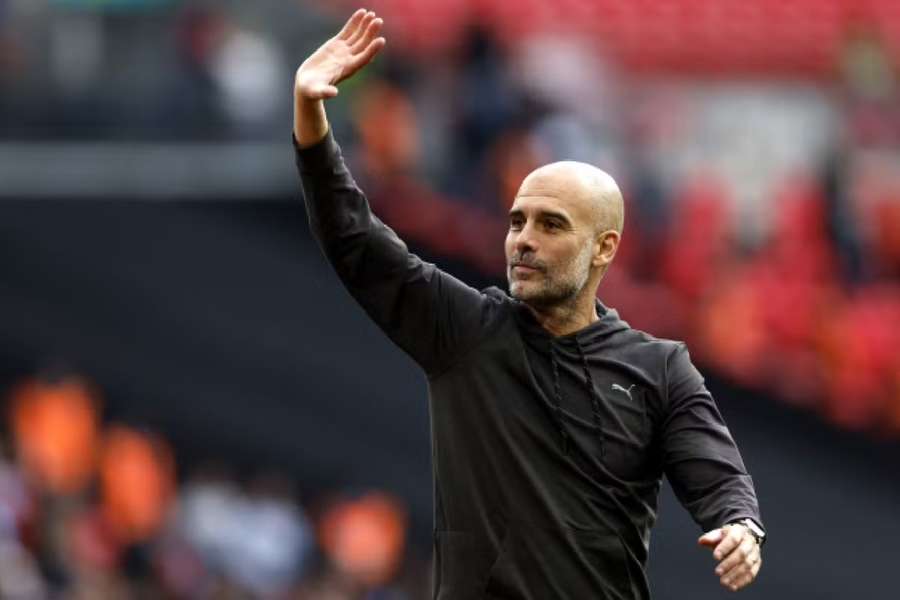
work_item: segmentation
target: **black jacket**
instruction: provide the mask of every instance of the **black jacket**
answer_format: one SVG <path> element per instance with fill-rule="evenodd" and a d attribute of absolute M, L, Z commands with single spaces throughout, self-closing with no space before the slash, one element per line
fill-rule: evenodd
<path fill-rule="evenodd" d="M 387 335 L 424 369 L 429 381 L 434 483 L 434 598 L 441 600 L 513 599 L 649 599 L 645 567 L 662 475 L 667 475 L 678 497 L 704 531 L 747 516 L 761 522 L 753 485 L 733 440 L 683 343 L 661 340 L 629 327 L 614 311 L 597 302 L 600 320 L 574 334 L 554 338 L 533 319 L 526 307 L 495 287 L 479 292 L 410 253 L 397 235 L 374 216 L 344 163 L 331 132 L 323 142 L 296 152 L 312 231 L 350 293 Z"/>

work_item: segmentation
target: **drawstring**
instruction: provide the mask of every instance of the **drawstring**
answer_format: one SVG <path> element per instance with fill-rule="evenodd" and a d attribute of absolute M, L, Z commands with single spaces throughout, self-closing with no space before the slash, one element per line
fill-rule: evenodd
<path fill-rule="evenodd" d="M 563 454 L 568 456 L 570 443 L 570 435 L 564 424 L 562 410 L 562 396 L 560 387 L 559 368 L 556 353 L 556 346 L 551 338 L 550 343 L 550 351 L 553 376 L 555 419 L 560 434 Z M 575 338 L 576 347 L 580 357 L 585 377 L 585 382 L 590 400 L 594 422 L 600 442 L 601 456 L 603 449 L 600 409 L 600 404 L 590 371 L 586 356 L 579 341 Z"/>
<path fill-rule="evenodd" d="M 581 360 L 585 376 L 585 380 L 591 402 L 594 423 L 597 430 L 597 434 L 600 441 L 600 454 L 603 455 L 603 440 L 601 424 L 600 403 L 590 371 L 586 356 L 580 343 L 576 336 L 575 341 Z"/>
<path fill-rule="evenodd" d="M 568 455 L 569 447 L 569 434 L 564 425 L 561 406 L 562 400 L 558 368 L 558 363 L 556 359 L 556 347 L 551 338 L 550 343 L 551 364 L 553 375 L 555 414 L 558 429 L 560 433 L 563 453 L 564 455 Z"/>

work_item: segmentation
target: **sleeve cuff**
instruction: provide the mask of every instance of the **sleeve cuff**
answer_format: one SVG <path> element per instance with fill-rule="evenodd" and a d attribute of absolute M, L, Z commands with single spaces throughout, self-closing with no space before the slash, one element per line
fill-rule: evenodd
<path fill-rule="evenodd" d="M 301 148 L 293 134 L 290 135 L 295 152 L 296 165 L 301 173 L 310 173 L 331 170 L 342 161 L 341 150 L 334 138 L 330 127 L 324 138 L 311 146 Z"/>
<path fill-rule="evenodd" d="M 751 530 L 761 547 L 764 544 L 768 536 L 766 529 L 757 518 L 748 516 L 746 517 L 741 517 L 729 520 L 725 525 L 738 524 L 743 524 L 744 521 L 750 521 L 755 525 L 758 531 Z"/>

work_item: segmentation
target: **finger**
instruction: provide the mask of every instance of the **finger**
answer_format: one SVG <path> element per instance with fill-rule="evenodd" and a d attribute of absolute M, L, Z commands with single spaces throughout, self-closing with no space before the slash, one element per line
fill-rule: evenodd
<path fill-rule="evenodd" d="M 353 33 L 345 40 L 348 45 L 352 47 L 364 34 L 368 26 L 375 18 L 375 13 L 372 11 L 368 11 L 362 18 Z"/>
<path fill-rule="evenodd" d="M 754 581 L 756 575 L 751 571 L 742 573 L 734 578 L 729 579 L 727 583 L 723 582 L 724 585 L 733 591 L 736 591 L 748 585 Z"/>
<path fill-rule="evenodd" d="M 386 42 L 385 38 L 379 37 L 370 42 L 368 46 L 358 55 L 354 59 L 352 66 L 352 73 L 369 63 L 374 57 L 384 46 Z"/>
<path fill-rule="evenodd" d="M 747 585 L 752 582 L 752 578 L 747 573 L 733 580 L 728 581 L 727 584 L 723 579 L 722 585 L 732 591 L 735 592 L 741 589 Z"/>
<path fill-rule="evenodd" d="M 366 48 L 369 44 L 377 35 L 383 24 L 383 20 L 380 18 L 374 18 L 368 25 L 362 37 L 351 46 L 351 50 L 354 54 L 360 52 Z"/>
<path fill-rule="evenodd" d="M 721 542 L 716 547 L 713 552 L 713 556 L 716 561 L 720 561 L 734 550 L 741 542 L 743 527 L 723 527 L 724 532 L 724 536 Z"/>
<path fill-rule="evenodd" d="M 759 548 L 754 542 L 752 547 L 748 551 L 746 558 L 724 574 L 720 579 L 723 585 L 730 587 L 737 585 L 742 587 L 754 579 L 759 570 L 760 556 Z M 743 543 L 733 554 L 738 553 L 740 549 L 744 547 Z"/>
<path fill-rule="evenodd" d="M 755 560 L 753 553 L 756 546 L 755 541 L 749 536 L 723 560 L 719 564 L 716 568 L 716 574 L 720 576 L 730 573 L 733 569 L 741 567 L 749 569 L 751 557 Z"/>
<path fill-rule="evenodd" d="M 720 528 L 708 532 L 701 536 L 698 540 L 698 544 L 703 546 L 712 547 L 714 548 L 721 540 L 724 535 L 724 531 Z"/>
<path fill-rule="evenodd" d="M 761 568 L 762 563 L 761 552 L 751 569 L 753 577 L 755 578 L 758 574 Z"/>
<path fill-rule="evenodd" d="M 355 33 L 359 25 L 363 18 L 368 12 L 364 9 L 358 9 L 348 20 L 336 37 L 342 40 L 346 40 L 350 38 L 353 33 Z"/>

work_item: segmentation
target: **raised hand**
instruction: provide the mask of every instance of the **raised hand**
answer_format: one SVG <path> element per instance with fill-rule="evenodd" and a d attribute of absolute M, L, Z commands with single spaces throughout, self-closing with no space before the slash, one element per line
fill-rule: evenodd
<path fill-rule="evenodd" d="M 360 9 L 353 14 L 338 34 L 326 42 L 304 61 L 297 71 L 295 79 L 295 94 L 298 100 L 316 101 L 331 98 L 338 94 L 337 84 L 351 76 L 368 63 L 385 44 L 385 37 L 377 37 L 383 23 L 382 19 L 376 17 L 374 12 Z"/>

